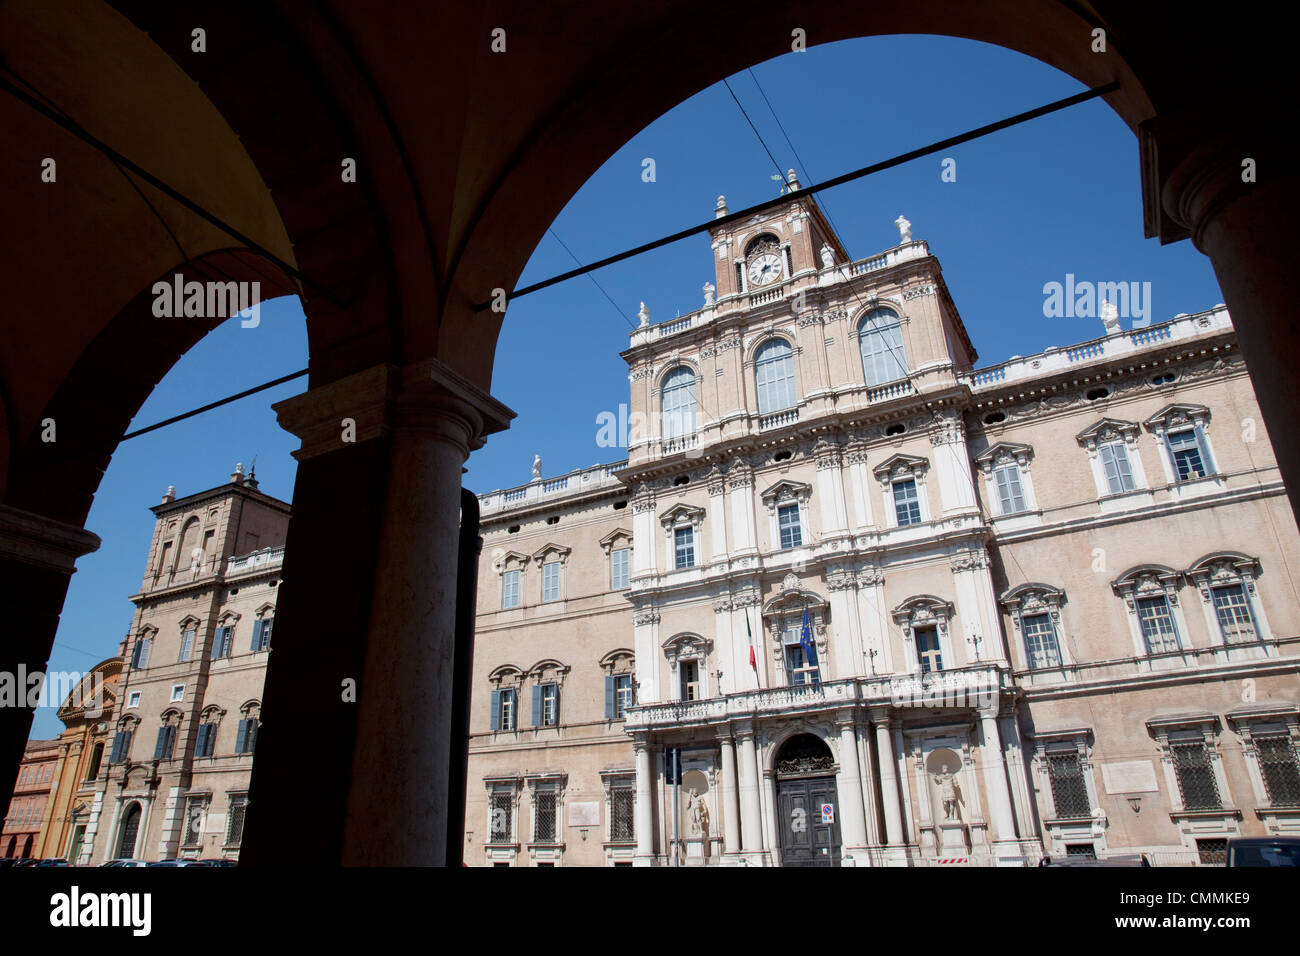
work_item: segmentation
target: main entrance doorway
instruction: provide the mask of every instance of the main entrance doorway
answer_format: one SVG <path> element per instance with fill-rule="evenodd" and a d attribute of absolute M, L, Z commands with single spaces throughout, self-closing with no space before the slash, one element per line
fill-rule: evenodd
<path fill-rule="evenodd" d="M 833 758 L 825 743 L 810 733 L 794 736 L 784 744 L 775 761 L 777 809 L 780 838 L 780 858 L 782 866 L 836 867 L 840 865 L 841 848 L 838 800 Z"/>
<path fill-rule="evenodd" d="M 141 817 L 141 805 L 135 801 L 128 810 L 121 826 L 116 858 L 122 859 L 133 858 L 135 854 L 135 849 Z"/>

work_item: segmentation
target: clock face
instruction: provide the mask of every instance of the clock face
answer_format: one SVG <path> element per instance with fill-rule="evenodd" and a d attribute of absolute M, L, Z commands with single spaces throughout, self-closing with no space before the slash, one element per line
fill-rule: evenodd
<path fill-rule="evenodd" d="M 768 252 L 758 256 L 750 262 L 748 272 L 749 280 L 755 285 L 764 285 L 776 280 L 780 277 L 780 260 L 775 253 Z"/>

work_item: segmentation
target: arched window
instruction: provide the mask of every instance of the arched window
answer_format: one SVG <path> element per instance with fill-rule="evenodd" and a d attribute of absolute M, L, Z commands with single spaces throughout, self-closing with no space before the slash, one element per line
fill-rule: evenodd
<path fill-rule="evenodd" d="M 894 312 L 886 309 L 875 309 L 866 314 L 858 325 L 858 336 L 866 385 L 873 386 L 907 377 L 908 370 L 903 344 L 900 320 Z"/>
<path fill-rule="evenodd" d="M 789 343 L 782 339 L 773 339 L 758 349 L 755 359 L 755 374 L 759 414 L 764 415 L 796 405 L 798 400 L 796 392 L 792 349 Z"/>
<path fill-rule="evenodd" d="M 689 368 L 682 366 L 671 371 L 664 379 L 661 389 L 662 436 L 665 440 L 694 434 L 696 427 L 696 415 L 697 405 L 695 376 Z"/>

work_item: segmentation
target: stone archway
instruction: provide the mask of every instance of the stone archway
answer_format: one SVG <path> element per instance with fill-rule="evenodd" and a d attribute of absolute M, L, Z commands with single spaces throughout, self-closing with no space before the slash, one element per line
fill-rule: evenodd
<path fill-rule="evenodd" d="M 743 67 L 790 50 L 792 35 L 813 44 L 857 36 L 931 32 L 997 44 L 1038 58 L 1090 86 L 1120 82 L 1107 101 L 1140 138 L 1145 232 L 1166 242 L 1190 236 L 1214 261 L 1290 489 L 1300 495 L 1300 443 L 1280 444 L 1300 409 L 1287 361 L 1300 344 L 1290 313 L 1290 240 L 1298 198 L 1281 152 L 1281 125 L 1256 90 L 1288 87 L 1285 31 L 1255 36 L 1248 17 L 1218 21 L 1213 32 L 1193 17 L 1110 0 L 1068 5 L 1049 0 L 837 5 L 801 1 L 782 7 L 777 25 L 740 2 L 597 6 L 577 0 L 524 7 L 499 1 L 419 12 L 352 0 L 306 9 L 288 0 L 208 0 L 181 9 L 126 0 L 49 5 L 30 0 L 0 6 L 5 66 L 89 131 L 179 186 L 307 280 L 283 281 L 303 293 L 311 350 L 310 391 L 278 408 L 285 427 L 303 438 L 276 639 L 243 859 L 274 860 L 280 832 L 310 830 L 314 863 L 428 863 L 446 860 L 446 825 L 428 788 L 448 767 L 450 737 L 391 740 L 386 697 L 412 704 L 411 725 L 448 727 L 455 542 L 461 465 L 469 451 L 512 416 L 488 396 L 501 315 L 473 308 L 513 284 L 550 222 L 587 177 L 630 136 L 686 97 Z M 50 452 L 30 441 L 53 402 L 95 409 L 93 384 L 132 368 L 145 395 L 184 348 L 170 341 L 144 362 L 116 319 L 159 275 L 230 247 L 230 236 L 143 188 L 152 203 L 95 153 L 100 188 L 54 192 L 29 174 L 35 155 L 7 153 L 17 171 L 14 216 L 42 227 L 38 242 L 16 232 L 0 257 L 17 276 L 11 315 L 58 314 L 58 328 L 8 322 L 0 338 L 1 587 L 20 612 L 0 653 L 0 669 L 44 667 L 75 560 L 98 544 L 83 526 L 100 463 L 92 459 L 49 480 Z M 73 141 L 17 100 L 23 88 L 5 77 L 8 142 L 66 155 Z M 6 712 L 0 742 L 0 791 L 11 793 L 32 713 Z M 120 413 L 84 418 L 84 438 L 106 458 L 121 432 Z M 339 682 L 350 677 L 370 688 L 357 705 L 340 700 Z M 310 774 L 320 797 L 304 808 L 290 784 Z M 359 441 L 344 449 L 336 434 L 342 416 L 356 418 Z M 488 31 L 506 23 L 510 54 L 493 54 Z M 1259 162 L 1260 183 L 1242 184 L 1242 156 Z M 344 189 L 338 165 L 350 157 L 362 174 Z M 350 596 L 325 612 L 313 599 L 320 591 Z M 192 50 L 190 29 L 207 24 L 208 50 Z M 419 579 L 428 590 L 408 595 L 393 583 Z M 266 255 L 236 257 L 265 275 Z M 1105 31 L 1109 53 L 1095 51 L 1096 30 Z M 52 309 L 48 292 L 75 293 Z M 341 488 L 353 507 L 337 508 Z"/>
<path fill-rule="evenodd" d="M 140 802 L 134 801 L 124 815 L 119 828 L 114 859 L 129 859 L 135 856 L 142 816 L 142 808 Z"/>

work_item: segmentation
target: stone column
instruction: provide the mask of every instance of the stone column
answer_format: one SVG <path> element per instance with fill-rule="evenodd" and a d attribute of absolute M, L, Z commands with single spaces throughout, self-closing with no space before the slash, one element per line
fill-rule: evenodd
<path fill-rule="evenodd" d="M 721 749 L 722 776 L 721 791 L 723 819 L 724 853 L 727 857 L 733 857 L 740 851 L 740 818 L 739 797 L 737 783 L 736 758 L 734 740 L 729 734 L 724 734 L 719 737 Z"/>
<path fill-rule="evenodd" d="M 651 866 L 654 858 L 654 811 L 653 807 L 654 779 L 652 753 L 648 740 L 643 736 L 638 736 L 634 742 L 636 774 L 635 821 L 636 850 L 635 863 L 640 866 Z"/>
<path fill-rule="evenodd" d="M 1016 837 L 1009 788 L 1007 780 L 999 730 L 995 713 L 985 710 L 980 713 L 981 743 L 981 759 L 988 796 L 990 817 L 994 841 L 1014 841 Z"/>
<path fill-rule="evenodd" d="M 759 863 L 764 846 L 759 798 L 760 781 L 753 726 L 747 726 L 737 730 L 740 747 L 739 781 L 741 812 L 741 842 L 744 855 L 750 863 Z"/>
<path fill-rule="evenodd" d="M 862 779 L 858 758 L 856 719 L 850 714 L 837 720 L 840 733 L 840 770 L 838 786 L 844 859 L 849 860 L 854 851 L 862 851 L 868 843 L 863 797 Z"/>
<path fill-rule="evenodd" d="M 1222 95 L 1149 120 L 1139 127 L 1145 231 L 1165 243 L 1190 237 L 1197 248 L 1210 258 L 1227 305 L 1294 512 L 1300 513 L 1300 442 L 1289 440 L 1294 421 L 1300 418 L 1300 391 L 1293 387 L 1295 353 L 1300 344 L 1294 308 L 1294 232 L 1300 217 L 1300 195 L 1287 141 L 1287 124 L 1280 121 L 1268 97 Z M 1151 316 L 1158 322 L 1168 315 Z"/>
<path fill-rule="evenodd" d="M 7 505 L 0 505 L 0 593 L 6 612 L 4 636 L 0 641 L 0 672 L 12 673 L 19 689 L 17 706 L 0 707 L 0 820 L 6 815 L 31 727 L 34 709 L 28 706 L 26 676 L 46 670 L 69 581 L 79 557 L 98 549 L 101 539 L 80 527 Z"/>
<path fill-rule="evenodd" d="M 888 709 L 882 707 L 871 710 L 871 719 L 875 725 L 877 741 L 877 755 L 884 813 L 887 845 L 896 846 L 904 843 L 897 774 L 897 765 L 894 754 Z"/>
<path fill-rule="evenodd" d="M 441 865 L 446 857 L 449 770 L 453 748 L 466 745 L 453 737 L 451 716 L 460 490 L 463 463 L 488 433 L 503 429 L 514 414 L 459 374 L 432 359 L 401 368 L 379 365 L 275 405 L 282 426 L 303 438 L 277 614 L 275 653 L 269 659 L 242 861 L 256 865 L 273 862 L 283 854 L 283 833 L 312 832 L 311 847 L 293 851 L 316 865 Z M 309 799 L 299 789 L 304 779 L 314 782 Z"/>

